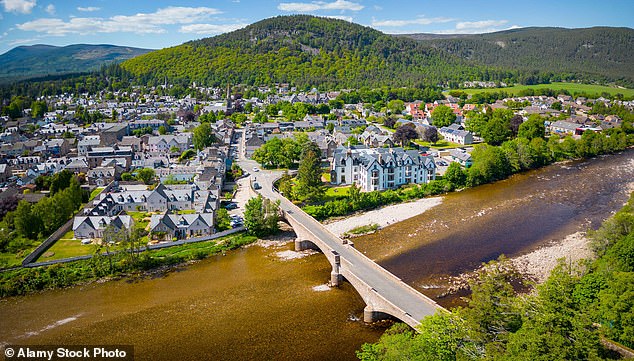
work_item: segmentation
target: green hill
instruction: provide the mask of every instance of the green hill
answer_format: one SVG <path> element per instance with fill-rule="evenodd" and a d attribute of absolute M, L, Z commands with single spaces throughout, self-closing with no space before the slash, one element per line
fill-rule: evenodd
<path fill-rule="evenodd" d="M 0 82 L 30 78 L 39 76 L 56 75 L 77 72 L 84 72 L 96 69 L 105 63 L 119 62 L 151 51 L 152 50 L 110 45 L 98 45 L 78 44 L 61 47 L 40 44 L 31 46 L 20 46 L 0 55 Z"/>
<path fill-rule="evenodd" d="M 486 71 L 492 77 L 500 80 L 513 76 L 512 72 L 506 72 L 489 69 L 414 40 L 390 36 L 373 29 L 341 20 L 302 15 L 276 17 L 255 23 L 237 31 L 160 50 L 123 62 L 122 67 L 145 81 L 162 83 L 166 77 L 173 80 L 192 81 L 209 85 L 221 85 L 229 82 L 256 85 L 286 82 L 302 87 L 320 86 L 324 88 L 374 86 L 390 85 L 395 86 L 434 84 L 456 79 L 480 79 Z"/>
<path fill-rule="evenodd" d="M 626 28 L 595 27 L 579 29 L 549 28 L 522 28 L 493 33 L 473 35 L 447 35 L 439 37 L 432 34 L 411 34 L 403 36 L 414 39 L 421 43 L 482 64 L 520 70 L 529 74 L 534 71 L 545 75 L 554 74 L 561 77 L 550 78 L 551 81 L 575 79 L 579 80 L 611 82 L 633 87 L 634 81 L 634 29 Z M 540 76 L 536 76 L 523 83 L 538 82 Z"/>

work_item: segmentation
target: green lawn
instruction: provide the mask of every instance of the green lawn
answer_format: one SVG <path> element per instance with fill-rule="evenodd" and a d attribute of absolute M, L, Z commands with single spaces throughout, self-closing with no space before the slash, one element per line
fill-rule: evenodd
<path fill-rule="evenodd" d="M 521 90 L 532 89 L 543 89 L 566 90 L 572 94 L 579 93 L 586 93 L 599 95 L 603 92 L 605 92 L 612 95 L 621 94 L 628 98 L 634 97 L 634 89 L 628 89 L 588 84 L 558 82 L 554 82 L 550 84 L 526 85 L 517 85 L 512 87 L 502 88 L 469 89 L 458 89 L 470 94 L 485 92 L 486 93 L 504 91 L 510 94 L 517 95 Z"/>
<path fill-rule="evenodd" d="M 92 191 L 89 198 L 89 202 L 93 200 L 102 192 L 105 187 L 98 187 Z"/>
<path fill-rule="evenodd" d="M 28 253 L 19 256 L 13 253 L 0 253 L 0 268 L 8 268 L 16 266 L 20 266 L 22 261 Z"/>
<path fill-rule="evenodd" d="M 87 245 L 82 245 L 80 240 L 74 239 L 66 239 L 64 238 L 57 241 L 34 262 L 39 262 L 73 257 L 85 255 L 93 254 L 96 246 L 91 244 Z"/>
<path fill-rule="evenodd" d="M 333 198 L 347 196 L 349 192 L 349 191 L 352 186 L 343 186 L 339 187 L 331 187 L 327 188 L 325 193 L 325 197 L 328 198 L 332 199 Z"/>

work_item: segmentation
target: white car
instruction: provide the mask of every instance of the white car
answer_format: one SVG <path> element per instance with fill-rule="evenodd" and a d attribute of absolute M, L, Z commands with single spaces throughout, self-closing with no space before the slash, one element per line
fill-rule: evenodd
<path fill-rule="evenodd" d="M 260 171 L 259 170 L 259 168 L 255 167 L 253 167 L 253 171 L 256 172 Z"/>

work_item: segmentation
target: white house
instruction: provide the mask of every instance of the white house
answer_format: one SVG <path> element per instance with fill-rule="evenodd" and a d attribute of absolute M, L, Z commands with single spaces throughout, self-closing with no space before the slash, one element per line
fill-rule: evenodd
<path fill-rule="evenodd" d="M 112 216 L 114 217 L 106 216 L 79 216 L 75 217 L 73 224 L 74 237 L 77 239 L 96 238 L 102 238 L 104 229 L 109 225 L 112 225 L 117 232 L 124 227 L 127 229 L 131 229 L 133 222 L 132 217 L 127 215 Z"/>
<path fill-rule="evenodd" d="M 341 147 L 336 149 L 331 164 L 331 183 L 337 185 L 357 184 L 362 190 L 367 191 L 390 189 L 409 183 L 424 184 L 435 178 L 436 166 L 432 156 L 422 156 L 418 151 L 412 150 L 405 151 L 401 148 L 376 148 L 370 149 L 361 146 Z"/>
<path fill-rule="evenodd" d="M 150 223 L 150 231 L 153 236 L 160 234 L 159 238 L 170 239 L 174 237 L 179 239 L 206 235 L 214 233 L 213 213 L 189 214 L 174 214 L 166 213 L 158 215 L 152 215 Z"/>

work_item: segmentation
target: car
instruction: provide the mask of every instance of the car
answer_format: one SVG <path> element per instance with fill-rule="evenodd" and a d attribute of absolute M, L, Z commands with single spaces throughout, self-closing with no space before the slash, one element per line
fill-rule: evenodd
<path fill-rule="evenodd" d="M 238 205 L 236 203 L 232 202 L 227 204 L 223 207 L 228 210 L 237 209 L 238 207 Z"/>
<path fill-rule="evenodd" d="M 257 167 L 253 167 L 253 171 L 256 172 L 260 171 L 259 170 L 259 168 Z"/>
<path fill-rule="evenodd" d="M 253 183 L 253 188 L 257 190 L 262 188 L 260 184 L 256 182 Z"/>

